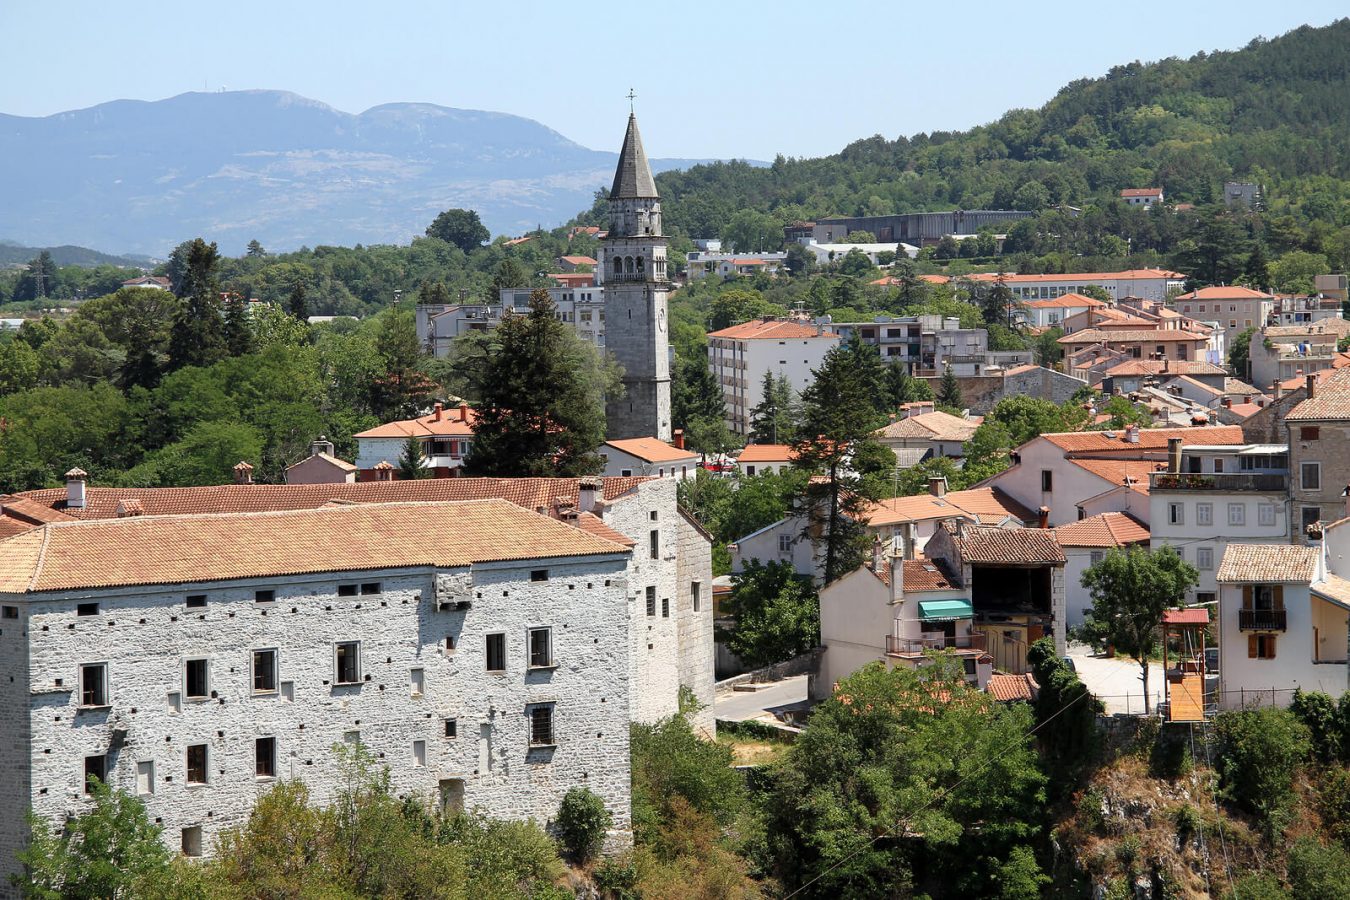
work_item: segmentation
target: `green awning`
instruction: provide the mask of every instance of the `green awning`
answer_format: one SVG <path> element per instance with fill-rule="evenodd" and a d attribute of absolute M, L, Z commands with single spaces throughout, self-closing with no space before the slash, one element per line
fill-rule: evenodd
<path fill-rule="evenodd" d="M 973 618 L 972 602 L 967 599 L 919 601 L 919 619 L 926 622 Z"/>

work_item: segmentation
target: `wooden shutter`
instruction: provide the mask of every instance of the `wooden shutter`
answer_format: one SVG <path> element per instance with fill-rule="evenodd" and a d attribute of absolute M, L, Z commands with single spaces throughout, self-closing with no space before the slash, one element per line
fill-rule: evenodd
<path fill-rule="evenodd" d="M 1257 635 L 1249 635 L 1248 640 L 1248 658 L 1258 658 L 1259 653 L 1258 642 L 1259 639 Z"/>
<path fill-rule="evenodd" d="M 1283 597 L 1283 585 L 1275 585 L 1272 589 L 1272 610 L 1284 610 Z"/>
<path fill-rule="evenodd" d="M 1242 592 L 1243 610 L 1252 610 L 1253 592 L 1252 585 L 1243 585 Z"/>
<path fill-rule="evenodd" d="M 1277 640 L 1275 635 L 1267 635 L 1266 639 L 1268 642 L 1268 654 L 1267 658 L 1272 660 L 1276 658 L 1276 652 Z"/>

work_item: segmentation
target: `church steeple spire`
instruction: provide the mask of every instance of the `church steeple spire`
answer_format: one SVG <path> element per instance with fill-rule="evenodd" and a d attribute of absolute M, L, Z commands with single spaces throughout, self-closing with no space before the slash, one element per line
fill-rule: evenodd
<path fill-rule="evenodd" d="M 610 195 L 611 199 L 659 199 L 655 183 L 642 143 L 635 114 L 631 112 Z"/>

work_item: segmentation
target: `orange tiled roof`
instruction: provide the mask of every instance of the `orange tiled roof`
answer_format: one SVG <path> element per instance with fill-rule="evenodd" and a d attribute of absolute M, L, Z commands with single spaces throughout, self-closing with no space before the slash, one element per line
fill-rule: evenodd
<path fill-rule="evenodd" d="M 761 265 L 766 265 L 767 260 L 752 258 L 733 258 L 730 262 L 734 265 L 742 266 Z"/>
<path fill-rule="evenodd" d="M 1022 306 L 1035 309 L 1046 308 L 1096 308 L 1108 306 L 1107 304 L 1097 299 L 1074 293 L 1069 293 L 1059 297 L 1048 299 L 1023 301 Z"/>
<path fill-rule="evenodd" d="M 629 552 L 629 548 L 497 499 L 454 503 L 420 504 L 362 504 L 280 512 L 230 515 L 135 517 L 110 520 L 52 523 L 9 539 L 0 548 L 0 590 L 17 593 L 150 584 L 173 584 L 316 573 L 383 569 L 416 566 L 460 567 L 486 561 L 539 559 Z"/>
<path fill-rule="evenodd" d="M 594 266 L 598 265 L 597 260 L 588 256 L 580 255 L 565 255 L 559 258 L 572 265 L 587 265 Z"/>
<path fill-rule="evenodd" d="M 1136 197 L 1161 196 L 1163 192 L 1160 188 L 1129 188 L 1120 190 L 1120 197 Z"/>
<path fill-rule="evenodd" d="M 225 485 L 177 488 L 126 488 L 86 487 L 86 508 L 66 509 L 66 489 L 43 489 L 18 495 L 81 519 L 116 518 L 118 502 L 134 498 L 142 502 L 145 516 L 181 514 L 236 513 L 319 508 L 334 499 L 354 503 L 437 502 L 500 498 L 531 510 L 551 507 L 558 503 L 575 506 L 578 498 L 578 478 L 444 478 L 400 481 L 302 485 Z M 603 478 L 603 498 L 609 502 L 635 489 L 646 477 Z"/>
<path fill-rule="evenodd" d="M 1295 405 L 1286 415 L 1286 421 L 1333 420 L 1350 418 L 1350 368 L 1331 369 L 1331 374 L 1319 379 L 1312 398 L 1303 400 Z"/>
<path fill-rule="evenodd" d="M 1204 428 L 1179 428 L 1139 429 L 1137 443 L 1128 441 L 1125 430 L 1057 433 L 1047 433 L 1040 436 L 1067 452 L 1076 454 L 1095 453 L 1119 454 L 1133 451 L 1166 450 L 1168 438 L 1180 437 L 1184 444 L 1234 445 L 1244 443 L 1240 426 L 1217 426 Z"/>
<path fill-rule="evenodd" d="M 1122 547 L 1130 544 L 1147 542 L 1151 539 L 1149 529 L 1133 517 L 1121 512 L 1107 512 L 1080 520 L 1054 529 L 1056 538 L 1062 546 L 1087 547 Z"/>
<path fill-rule="evenodd" d="M 0 515 L 0 540 L 19 534 L 37 527 L 35 524 L 5 515 Z"/>
<path fill-rule="evenodd" d="M 1225 375 L 1227 370 L 1214 364 L 1200 361 L 1130 359 L 1106 370 L 1104 374 L 1110 376 L 1138 376 L 1164 374 L 1181 376 L 1200 375 Z"/>
<path fill-rule="evenodd" d="M 1004 274 L 1004 281 L 1009 284 L 1030 284 L 1050 282 L 1064 282 L 1091 283 L 1097 281 L 1130 280 L 1158 278 L 1165 278 L 1173 280 L 1186 278 L 1182 273 L 1159 269 L 1137 269 L 1114 272 L 1031 274 Z M 978 273 L 960 277 L 980 281 L 993 281 L 997 279 L 997 273 Z"/>
<path fill-rule="evenodd" d="M 889 424 L 873 433 L 877 437 L 896 439 L 940 440 L 964 442 L 969 439 L 979 425 L 964 418 L 941 411 L 935 411 L 906 417 Z"/>
<path fill-rule="evenodd" d="M 998 524 L 1009 518 L 1022 522 L 1029 522 L 1036 519 L 1036 515 L 995 486 L 948 492 L 942 497 L 926 494 L 880 500 L 871 505 L 864 514 L 870 527 L 881 527 L 902 523 L 956 517 L 964 515 L 984 524 Z"/>
<path fill-rule="evenodd" d="M 954 590 L 958 589 L 953 577 L 943 560 L 915 559 L 917 560 L 902 560 L 903 588 L 906 594 L 913 593 Z M 891 583 L 891 563 L 889 559 L 883 559 L 880 571 L 873 572 L 888 587 Z"/>
<path fill-rule="evenodd" d="M 637 438 L 606 441 L 606 445 L 643 460 L 651 462 L 671 462 L 689 459 L 698 455 L 692 451 L 675 447 L 654 437 Z"/>
<path fill-rule="evenodd" d="M 1211 286 L 1178 296 L 1176 300 L 1220 300 L 1273 299 L 1273 295 L 1241 286 Z"/>
<path fill-rule="evenodd" d="M 739 340 L 797 339 L 821 337 L 836 338 L 835 334 L 828 330 L 820 332 L 815 325 L 804 324 L 800 322 L 780 320 L 753 320 L 731 326 L 708 334 L 708 338 L 725 338 Z"/>
<path fill-rule="evenodd" d="M 356 434 L 355 438 L 404 438 L 412 436 L 472 436 L 477 416 L 476 411 L 470 408 L 463 408 L 464 418 L 461 420 L 461 408 L 454 407 L 420 417 L 386 423 Z"/>
<path fill-rule="evenodd" d="M 635 546 L 635 541 L 624 534 L 612 528 L 596 515 L 588 512 L 577 514 L 574 519 L 565 520 L 576 527 L 593 535 L 630 547 Z"/>
<path fill-rule="evenodd" d="M 1180 329 L 1129 329 L 1113 330 L 1109 328 L 1091 327 L 1074 332 L 1058 339 L 1059 344 L 1119 343 L 1204 343 L 1207 339 L 1206 335 Z"/>
<path fill-rule="evenodd" d="M 1282 582 L 1311 583 L 1316 575 L 1320 549 L 1316 547 L 1307 547 L 1282 544 L 1246 544 L 1232 543 L 1226 548 L 1216 579 L 1223 583 L 1260 582 Z"/>
<path fill-rule="evenodd" d="M 773 444 L 748 444 L 740 453 L 737 459 L 738 463 L 770 463 L 789 462 L 796 458 L 796 454 L 789 445 Z"/>
<path fill-rule="evenodd" d="M 1114 486 L 1121 487 L 1126 486 L 1126 479 L 1129 479 L 1129 487 L 1137 492 L 1147 494 L 1149 490 L 1149 475 L 1156 470 L 1162 463 L 1158 461 L 1131 459 L 1084 459 L 1070 458 L 1069 461 L 1080 468 L 1093 474 Z"/>
<path fill-rule="evenodd" d="M 951 534 L 953 543 L 964 562 L 979 565 L 1063 565 L 1066 561 L 1063 551 L 1051 531 L 1031 528 L 1017 528 L 1009 529 L 984 525 L 956 525 L 944 522 L 942 526 Z"/>
<path fill-rule="evenodd" d="M 72 517 L 36 501 L 22 497 L 12 497 L 4 500 L 2 504 L 4 516 L 22 519 L 34 524 L 43 524 L 59 521 L 69 521 Z"/>
<path fill-rule="evenodd" d="M 995 673 L 991 676 L 985 690 L 997 701 L 1004 702 L 1025 701 L 1029 702 L 1033 700 L 1040 687 L 1030 673 L 1020 674 Z"/>

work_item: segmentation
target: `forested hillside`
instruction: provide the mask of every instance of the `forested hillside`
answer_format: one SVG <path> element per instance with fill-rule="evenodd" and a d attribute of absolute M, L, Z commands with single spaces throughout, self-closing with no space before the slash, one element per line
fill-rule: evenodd
<path fill-rule="evenodd" d="M 738 212 L 752 209 L 781 223 L 839 215 L 868 215 L 957 208 L 1043 209 L 1060 203 L 1086 207 L 1114 197 L 1121 188 L 1162 186 L 1169 200 L 1201 205 L 1218 200 L 1223 180 L 1252 180 L 1264 185 L 1270 213 L 1294 215 L 1300 223 L 1345 224 L 1350 205 L 1350 18 L 1322 28 L 1304 27 L 1272 40 L 1255 39 L 1242 50 L 1118 66 L 1099 78 L 1073 82 L 1039 110 L 1012 110 L 994 123 L 962 132 L 921 133 L 892 140 L 879 136 L 856 141 L 835 155 L 816 159 L 779 158 L 767 169 L 736 163 L 704 165 L 658 175 L 668 225 L 695 236 L 720 234 Z"/>

